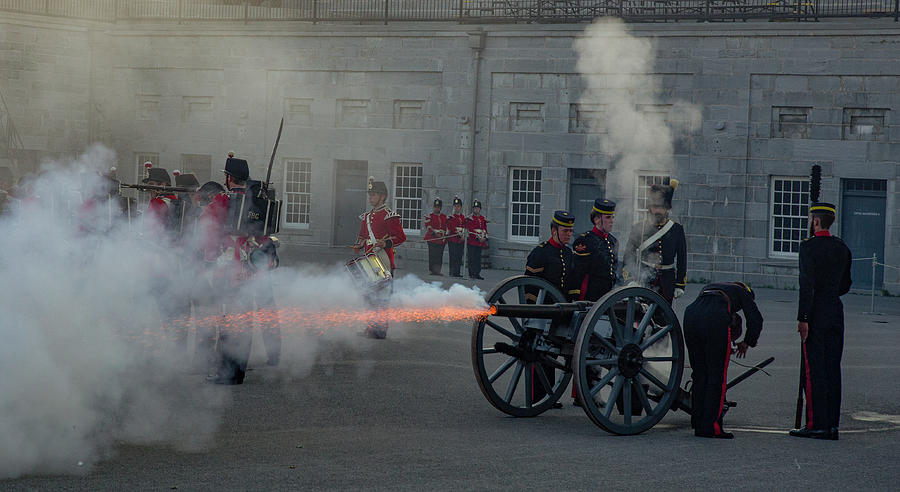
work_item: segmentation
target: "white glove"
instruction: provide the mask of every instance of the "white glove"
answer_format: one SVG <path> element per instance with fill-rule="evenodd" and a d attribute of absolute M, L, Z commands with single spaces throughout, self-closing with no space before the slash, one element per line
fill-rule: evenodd
<path fill-rule="evenodd" d="M 678 298 L 682 296 L 685 292 L 684 289 L 679 288 L 675 288 L 674 293 L 674 298 Z"/>

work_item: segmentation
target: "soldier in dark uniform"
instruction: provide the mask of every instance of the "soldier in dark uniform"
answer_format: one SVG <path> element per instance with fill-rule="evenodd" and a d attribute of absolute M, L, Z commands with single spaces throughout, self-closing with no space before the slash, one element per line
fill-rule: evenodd
<path fill-rule="evenodd" d="M 822 202 L 810 204 L 809 219 L 811 237 L 801 241 L 799 252 L 799 287 L 798 331 L 800 335 L 803 355 L 802 382 L 806 403 L 806 424 L 804 428 L 791 430 L 790 436 L 837 440 L 840 416 L 841 390 L 841 361 L 844 335 L 843 308 L 840 297 L 848 292 L 851 286 L 851 251 L 841 239 L 831 235 L 829 230 L 835 219 L 836 211 L 834 204 Z"/>
<path fill-rule="evenodd" d="M 724 407 L 728 365 L 732 351 L 732 345 L 742 334 L 742 321 L 738 312 L 743 311 L 747 321 L 747 332 L 741 341 L 736 343 L 736 357 L 743 358 L 749 347 L 755 347 L 762 329 L 763 319 L 755 303 L 755 294 L 747 285 L 740 282 L 725 282 L 705 285 L 696 300 L 686 307 L 684 317 L 684 335 L 689 354 L 692 371 L 692 415 L 691 422 L 697 437 L 732 439 L 734 434 L 723 431 Z"/>
<path fill-rule="evenodd" d="M 441 276 L 442 258 L 447 234 L 447 216 L 441 212 L 442 206 L 442 202 L 440 198 L 435 198 L 433 205 L 433 212 L 425 217 L 426 229 L 426 233 L 424 239 L 427 244 L 429 252 L 429 270 L 432 275 Z"/>
<path fill-rule="evenodd" d="M 467 218 L 462 212 L 462 200 L 456 195 L 453 201 L 453 212 L 451 216 L 447 218 L 448 237 L 449 275 L 452 277 L 461 277 L 461 271 L 467 235 Z"/>
<path fill-rule="evenodd" d="M 654 184 L 648 192 L 648 221 L 635 224 L 632 228 L 628 243 L 623 255 L 625 268 L 636 276 L 634 280 L 655 291 L 671 304 L 674 299 L 683 295 L 686 285 L 687 250 L 683 227 L 668 217 L 672 204 L 672 197 L 678 184 L 677 180 L 672 179 L 665 184 Z"/>
<path fill-rule="evenodd" d="M 596 199 L 590 215 L 591 220 L 594 225 L 592 229 L 581 234 L 573 243 L 573 249 L 575 257 L 574 278 L 574 285 L 578 285 L 581 292 L 580 300 L 596 301 L 612 289 L 617 282 L 618 274 L 618 241 L 611 233 L 615 218 L 615 202 L 605 199 Z"/>
<path fill-rule="evenodd" d="M 574 285 L 574 255 L 568 244 L 572 237 L 575 217 L 567 211 L 556 211 L 550 224 L 551 236 L 547 241 L 541 243 L 532 250 L 526 260 L 525 274 L 542 278 L 559 289 L 568 300 L 578 299 L 581 294 L 580 289 Z M 544 398 L 546 391 L 541 384 L 535 384 L 532 390 L 532 401 L 537 402 Z M 544 372 L 551 385 L 555 382 L 555 369 L 553 365 L 547 364 L 542 364 Z M 538 299 L 537 294 L 533 289 L 526 289 L 526 303 L 536 303 Z M 539 381 L 539 377 L 532 377 L 532 381 Z M 562 404 L 558 403 L 554 407 L 559 408 Z M 545 302 L 553 302 L 548 297 Z"/>

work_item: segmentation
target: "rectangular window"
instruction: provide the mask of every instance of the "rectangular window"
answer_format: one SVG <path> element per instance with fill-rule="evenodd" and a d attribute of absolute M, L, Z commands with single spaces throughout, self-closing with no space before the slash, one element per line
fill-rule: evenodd
<path fill-rule="evenodd" d="M 284 103 L 284 113 L 286 117 L 286 123 L 302 126 L 312 126 L 312 107 L 313 99 L 309 98 L 285 98 Z"/>
<path fill-rule="evenodd" d="M 606 133 L 605 125 L 603 123 L 604 119 L 605 105 L 599 104 L 586 104 L 580 103 L 569 105 L 569 133 L 580 133 L 584 134 L 595 133 Z"/>
<path fill-rule="evenodd" d="M 643 174 L 637 176 L 635 195 L 635 202 L 636 220 L 641 221 L 646 219 L 646 215 L 648 211 L 647 205 L 647 201 L 650 188 L 655 184 L 663 184 L 668 175 L 662 174 Z"/>
<path fill-rule="evenodd" d="M 161 167 L 159 160 L 159 154 L 152 152 L 139 152 L 135 154 L 135 182 L 141 182 L 146 176 L 146 172 L 144 164 L 147 162 L 151 162 L 153 167 Z"/>
<path fill-rule="evenodd" d="M 885 131 L 886 113 L 889 109 L 869 108 L 845 108 L 843 111 L 843 127 L 842 136 L 844 140 L 860 140 L 873 141 L 882 140 L 886 134 Z"/>
<path fill-rule="evenodd" d="M 289 227 L 304 228 L 309 228 L 311 196 L 311 161 L 304 159 L 284 159 L 284 166 L 285 171 L 284 180 L 283 206 L 284 212 L 284 224 Z"/>
<path fill-rule="evenodd" d="M 137 95 L 136 103 L 137 109 L 136 116 L 138 120 L 151 121 L 158 121 L 160 112 L 160 95 Z"/>
<path fill-rule="evenodd" d="M 538 168 L 510 168 L 510 240 L 516 241 L 531 242 L 540 239 L 541 190 L 542 186 L 542 171 Z"/>
<path fill-rule="evenodd" d="M 808 114 L 812 107 L 789 107 L 773 106 L 771 112 L 771 123 L 770 136 L 773 138 L 783 138 L 804 139 L 808 138 Z"/>
<path fill-rule="evenodd" d="M 423 167 L 421 163 L 394 163 L 394 193 L 393 208 L 400 216 L 404 231 L 408 234 L 416 235 L 420 234 L 422 219 L 424 215 L 422 205 L 423 187 Z"/>
<path fill-rule="evenodd" d="M 362 128 L 367 126 L 367 118 L 369 110 L 369 99 L 339 99 L 337 102 L 337 115 L 336 122 L 338 127 Z"/>
<path fill-rule="evenodd" d="M 510 102 L 510 119 L 511 125 L 510 130 L 520 132 L 542 132 L 544 119 L 543 110 L 543 103 Z"/>
<path fill-rule="evenodd" d="M 211 155 L 182 154 L 180 172 L 184 174 L 193 173 L 201 184 L 211 180 Z M 174 175 L 173 177 L 173 186 L 174 184 Z"/>
<path fill-rule="evenodd" d="M 769 252 L 772 257 L 779 257 L 796 258 L 799 250 L 800 241 L 807 235 L 808 227 L 809 181 L 807 177 L 773 177 L 771 189 L 771 212 L 770 245 Z"/>
<path fill-rule="evenodd" d="M 423 114 L 424 100 L 394 100 L 393 128 L 398 129 L 419 129 L 423 128 Z"/>
<path fill-rule="evenodd" d="M 213 122 L 215 118 L 214 109 L 214 98 L 210 96 L 183 96 L 182 120 L 185 122 Z"/>

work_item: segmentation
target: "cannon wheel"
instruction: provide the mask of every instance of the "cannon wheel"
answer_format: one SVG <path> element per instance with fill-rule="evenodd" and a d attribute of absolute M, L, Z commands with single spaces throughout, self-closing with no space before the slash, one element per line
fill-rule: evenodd
<path fill-rule="evenodd" d="M 491 404 L 504 413 L 518 417 L 533 417 L 549 409 L 561 397 L 571 378 L 571 372 L 565 362 L 529 351 L 537 343 L 545 341 L 542 336 L 535 336 L 536 330 L 525 330 L 526 319 L 493 315 L 475 321 L 472 334 L 472 362 L 475 375 L 482 392 Z M 537 289 L 537 304 L 562 303 L 567 301 L 558 289 L 548 282 L 538 277 L 521 275 L 506 279 L 494 288 L 486 298 L 487 303 L 526 304 L 526 288 Z M 527 353 L 538 357 L 545 365 L 497 351 L 495 346 L 497 342 L 524 349 Z M 532 403 L 533 389 L 539 385 L 548 394 L 541 400 Z M 547 373 L 546 365 L 553 365 L 552 374 Z"/>
<path fill-rule="evenodd" d="M 597 301 L 585 317 L 576 338 L 573 364 L 575 375 L 575 385 L 583 410 L 596 425 L 610 432 L 623 435 L 638 434 L 658 423 L 670 408 L 677 397 L 682 376 L 685 356 L 681 327 L 676 315 L 669 304 L 656 292 L 640 287 L 622 287 L 610 292 Z"/>

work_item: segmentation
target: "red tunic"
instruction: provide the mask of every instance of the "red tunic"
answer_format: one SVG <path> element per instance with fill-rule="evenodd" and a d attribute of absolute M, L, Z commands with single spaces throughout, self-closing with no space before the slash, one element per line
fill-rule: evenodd
<path fill-rule="evenodd" d="M 467 243 L 472 246 L 482 247 L 483 248 L 487 247 L 487 222 L 483 215 L 472 215 L 467 220 L 468 239 Z"/>
<path fill-rule="evenodd" d="M 395 261 L 393 248 L 401 244 L 407 239 L 403 230 L 399 214 L 382 205 L 361 215 L 361 228 L 356 242 L 365 244 L 365 253 L 369 253 L 374 249 L 376 240 L 391 240 L 391 245 L 385 251 L 390 261 L 391 270 L 395 268 Z"/>
<path fill-rule="evenodd" d="M 452 215 L 447 220 L 447 228 L 449 232 L 448 242 L 460 244 L 464 242 L 467 235 L 467 217 L 461 213 Z"/>
<path fill-rule="evenodd" d="M 169 207 L 172 201 L 178 198 L 174 195 L 156 196 L 150 200 L 146 214 L 145 222 L 145 226 L 151 231 L 160 233 L 169 228 Z"/>
<path fill-rule="evenodd" d="M 448 240 L 444 238 L 448 233 L 448 219 L 446 215 L 433 213 L 426 216 L 425 220 L 426 228 L 426 233 L 424 239 L 431 244 L 444 245 Z"/>

